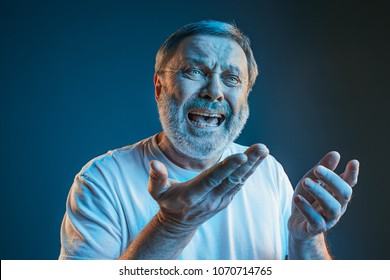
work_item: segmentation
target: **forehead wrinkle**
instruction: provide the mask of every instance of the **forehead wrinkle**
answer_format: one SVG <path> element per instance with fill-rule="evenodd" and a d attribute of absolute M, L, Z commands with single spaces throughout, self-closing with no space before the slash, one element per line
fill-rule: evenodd
<path fill-rule="evenodd" d="M 201 57 L 197 58 L 189 57 L 184 57 L 180 64 L 180 68 L 181 67 L 187 64 L 191 66 L 206 66 L 210 68 L 211 69 L 215 67 L 215 65 L 209 65 L 209 62 L 207 58 L 203 58 Z M 232 73 L 241 74 L 242 72 L 241 68 L 238 66 L 234 64 L 229 64 L 224 62 L 220 62 L 220 67 L 222 71 L 226 71 L 227 70 Z"/>
<path fill-rule="evenodd" d="M 172 61 L 177 69 L 186 64 L 198 66 L 205 66 L 211 69 L 215 69 L 219 67 L 221 71 L 226 72 L 226 71 L 240 75 L 246 80 L 248 63 L 246 56 L 240 45 L 232 39 L 208 35 L 194 35 L 183 40 L 179 45 L 176 51 L 175 59 Z"/>

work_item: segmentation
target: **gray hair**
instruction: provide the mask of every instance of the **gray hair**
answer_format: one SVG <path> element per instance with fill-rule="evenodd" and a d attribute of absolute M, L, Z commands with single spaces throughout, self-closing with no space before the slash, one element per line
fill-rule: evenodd
<path fill-rule="evenodd" d="M 258 68 L 250 44 L 249 38 L 233 23 L 229 23 L 211 20 L 207 20 L 188 24 L 184 26 L 171 35 L 161 46 L 158 51 L 156 56 L 155 71 L 156 74 L 161 73 L 166 65 L 175 53 L 179 44 L 186 38 L 195 35 L 212 35 L 230 38 L 239 44 L 243 50 L 247 58 L 249 79 L 248 84 L 248 92 L 251 91 L 258 74 Z"/>

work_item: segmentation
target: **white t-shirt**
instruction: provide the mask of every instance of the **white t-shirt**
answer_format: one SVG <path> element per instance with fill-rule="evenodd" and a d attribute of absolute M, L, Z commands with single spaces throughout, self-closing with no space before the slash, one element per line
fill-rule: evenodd
<path fill-rule="evenodd" d="M 146 190 L 150 169 L 149 162 L 155 159 L 163 163 L 167 168 L 170 178 L 183 182 L 192 179 L 200 173 L 183 169 L 174 164 L 162 153 L 157 145 L 156 135 L 133 145 L 111 151 L 90 161 L 76 176 L 68 196 L 65 213 L 61 229 L 61 248 L 60 259 L 115 259 L 119 257 L 158 211 L 158 205 Z M 230 205 L 199 227 L 193 238 L 180 255 L 178 259 L 284 259 L 287 254 L 287 247 L 288 236 L 287 223 L 290 213 L 293 189 L 281 165 L 271 156 L 267 156 L 252 175 L 248 179 L 242 189 L 235 196 Z M 233 143 L 225 151 L 221 160 L 232 154 L 245 152 L 246 147 Z"/>

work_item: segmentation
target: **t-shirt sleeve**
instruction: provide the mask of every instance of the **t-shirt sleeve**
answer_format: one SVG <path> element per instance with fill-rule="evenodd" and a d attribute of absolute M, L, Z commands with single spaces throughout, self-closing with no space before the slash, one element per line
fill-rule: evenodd
<path fill-rule="evenodd" d="M 115 206 L 115 199 L 105 176 L 99 168 L 95 166 L 91 166 L 87 170 L 81 171 L 76 177 L 68 196 L 66 204 L 66 209 L 61 228 L 61 251 L 59 259 L 115 259 L 120 256 L 121 240 L 121 233 L 119 223 L 118 213 Z"/>

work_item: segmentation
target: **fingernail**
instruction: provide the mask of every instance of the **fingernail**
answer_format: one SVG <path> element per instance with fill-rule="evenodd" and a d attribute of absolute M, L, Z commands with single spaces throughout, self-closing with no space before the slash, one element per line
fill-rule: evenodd
<path fill-rule="evenodd" d="M 303 186 L 307 189 L 311 189 L 312 187 L 312 183 L 310 179 L 309 178 L 305 178 L 303 181 Z"/>
<path fill-rule="evenodd" d="M 297 203 L 297 204 L 302 202 L 302 198 L 298 195 L 294 197 L 294 202 Z"/>
<path fill-rule="evenodd" d="M 267 146 L 263 144 L 258 144 L 258 146 L 260 149 L 261 150 L 268 150 Z"/>
<path fill-rule="evenodd" d="M 268 151 L 262 151 L 262 153 L 260 155 L 260 159 L 263 159 L 267 157 L 269 153 Z"/>
<path fill-rule="evenodd" d="M 360 166 L 360 162 L 359 161 L 355 159 L 356 160 L 352 160 L 352 161 L 354 165 L 354 167 L 359 168 Z"/>
<path fill-rule="evenodd" d="M 327 171 L 326 168 L 321 165 L 319 165 L 318 167 L 317 165 L 316 172 L 319 176 L 325 176 Z"/>
<path fill-rule="evenodd" d="M 150 171 L 154 173 L 156 173 L 157 170 L 158 172 L 158 168 L 159 168 L 157 163 L 155 162 L 151 162 L 150 165 Z"/>
<path fill-rule="evenodd" d="M 265 146 L 261 146 L 259 150 L 258 148 L 256 151 L 256 156 L 264 158 L 262 157 L 264 157 L 268 155 L 269 153 L 269 151 L 267 147 Z"/>
<path fill-rule="evenodd" d="M 269 153 L 269 149 L 268 148 L 264 146 L 265 147 L 263 147 L 260 149 L 261 153 Z"/>

